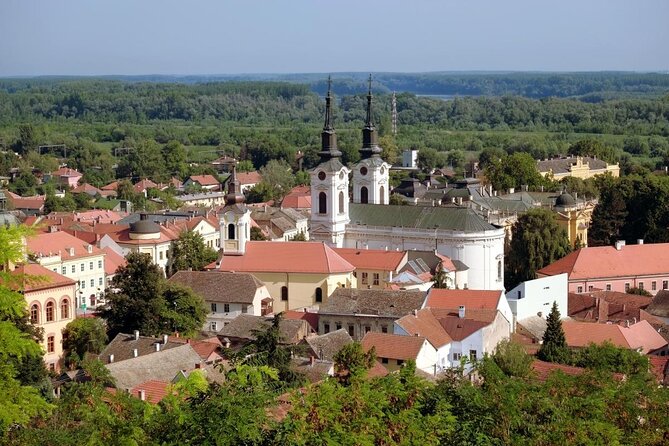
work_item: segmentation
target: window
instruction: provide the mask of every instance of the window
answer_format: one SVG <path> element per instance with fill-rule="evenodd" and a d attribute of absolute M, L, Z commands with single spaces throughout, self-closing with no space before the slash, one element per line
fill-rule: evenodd
<path fill-rule="evenodd" d="M 235 240 L 236 238 L 235 230 L 235 226 L 233 223 L 229 223 L 231 224 L 228 224 L 228 240 Z"/>
<path fill-rule="evenodd" d="M 287 301 L 288 299 L 288 289 L 286 286 L 282 286 L 281 289 L 281 300 L 283 301 Z"/>
<path fill-rule="evenodd" d="M 67 272 L 67 269 L 64 265 L 61 269 L 62 276 L 63 274 L 64 276 Z"/>
<path fill-rule="evenodd" d="M 362 272 L 362 276 L 361 283 L 365 285 L 368 284 L 368 273 L 366 272 Z"/>
<path fill-rule="evenodd" d="M 52 335 L 47 337 L 47 352 L 50 353 L 54 353 L 55 349 L 55 337 Z"/>
<path fill-rule="evenodd" d="M 373 273 L 373 285 L 374 285 L 378 286 L 380 281 L 379 273 Z"/>
<path fill-rule="evenodd" d="M 497 278 L 498 280 L 502 280 L 502 263 L 500 259 L 497 264 Z"/>
<path fill-rule="evenodd" d="M 80 283 L 80 288 L 84 289 L 85 287 L 85 282 L 83 279 Z"/>
<path fill-rule="evenodd" d="M 363 186 L 360 191 L 360 202 L 364 204 L 367 204 L 368 202 L 368 191 L 367 187 Z"/>
<path fill-rule="evenodd" d="M 73 264 L 71 267 L 71 273 L 76 273 L 76 265 Z"/>
<path fill-rule="evenodd" d="M 338 201 L 338 210 L 340 214 L 344 213 L 345 212 L 344 199 L 344 195 L 343 191 L 341 191 L 339 192 Z"/>
<path fill-rule="evenodd" d="M 103 262 L 102 260 L 98 260 L 98 269 L 101 269 L 103 266 Z"/>
<path fill-rule="evenodd" d="M 461 357 L 461 353 L 453 353 L 453 361 L 460 361 Z"/>
<path fill-rule="evenodd" d="M 638 288 L 641 290 L 645 289 L 644 288 L 644 282 L 639 282 L 638 284 Z"/>
<path fill-rule="evenodd" d="M 224 304 L 224 311 L 225 313 L 229 313 L 230 311 L 230 305 L 228 304 Z"/>
<path fill-rule="evenodd" d="M 319 287 L 315 289 L 315 301 L 318 302 L 322 302 L 323 296 L 323 291 L 321 287 Z"/>
<path fill-rule="evenodd" d="M 472 362 L 477 360 L 477 350 L 470 350 L 470 354 L 469 357 Z"/>
<path fill-rule="evenodd" d="M 381 358 L 382 364 L 388 364 L 388 358 Z"/>
<path fill-rule="evenodd" d="M 669 281 L 665 280 L 664 280 L 662 285 L 662 289 L 664 290 L 669 289 Z"/>
<path fill-rule="evenodd" d="M 612 288 L 611 284 L 606 284 L 606 291 L 611 291 L 612 289 Z"/>
<path fill-rule="evenodd" d="M 624 290 L 625 288 L 625 292 L 629 291 L 630 287 L 630 283 L 625 283 Z"/>
<path fill-rule="evenodd" d="M 61 319 L 68 319 L 69 317 L 69 301 L 68 299 L 64 299 L 61 303 Z"/>
<path fill-rule="evenodd" d="M 384 188 L 382 185 L 379 190 L 379 202 L 380 204 L 384 204 L 385 200 L 385 193 Z"/>
<path fill-rule="evenodd" d="M 210 323 L 210 331 L 217 331 L 217 322 L 213 321 L 211 322 Z"/>
<path fill-rule="evenodd" d="M 403 360 L 399 359 L 397 359 L 396 362 L 398 366 L 402 366 L 404 362 Z"/>
<path fill-rule="evenodd" d="M 381 332 L 384 333 L 388 333 L 388 327 L 386 325 L 382 325 L 381 328 Z"/>
<path fill-rule="evenodd" d="M 651 289 L 652 291 L 656 291 L 657 289 L 657 283 L 656 281 L 652 281 L 651 284 Z"/>
<path fill-rule="evenodd" d="M 354 325 L 350 324 L 348 326 L 348 330 L 349 336 L 354 337 L 355 330 L 354 329 Z"/>
<path fill-rule="evenodd" d="M 55 318 L 55 308 L 54 302 L 51 301 L 46 304 L 46 322 L 53 322 Z"/>
<path fill-rule="evenodd" d="M 39 322 L 39 307 L 37 304 L 33 304 L 30 309 L 30 322 L 33 324 L 38 324 Z"/>
<path fill-rule="evenodd" d="M 85 271 L 85 265 L 86 264 L 82 263 L 80 265 L 80 270 L 81 272 Z"/>
<path fill-rule="evenodd" d="M 577 288 L 577 292 L 580 293 L 584 292 L 583 291 L 583 287 L 582 286 L 578 286 Z"/>
<path fill-rule="evenodd" d="M 371 331 L 371 327 L 369 326 L 365 326 L 364 328 L 364 332 L 367 333 L 369 333 Z"/>
<path fill-rule="evenodd" d="M 595 288 L 591 285 L 588 286 L 588 291 L 593 291 L 593 288 Z"/>
<path fill-rule="evenodd" d="M 163 251 L 159 251 L 159 259 L 162 260 L 163 260 L 164 256 Z"/>
<path fill-rule="evenodd" d="M 363 166 L 360 169 L 360 173 L 363 177 L 364 176 L 368 173 L 368 171 L 367 167 Z"/>
<path fill-rule="evenodd" d="M 217 303 L 212 303 L 210 304 L 211 312 L 213 313 L 217 312 Z"/>
<path fill-rule="evenodd" d="M 323 181 L 326 179 L 326 175 L 325 172 L 321 171 L 318 174 L 318 179 L 322 181 Z"/>
<path fill-rule="evenodd" d="M 325 192 L 320 192 L 318 198 L 319 208 L 319 214 L 326 214 L 327 212 L 327 196 Z"/>
<path fill-rule="evenodd" d="M 103 279 L 104 278 L 100 277 L 98 283 L 99 286 L 102 286 L 103 284 Z"/>
<path fill-rule="evenodd" d="M 329 323 L 325 323 L 323 327 L 324 334 L 326 334 L 330 332 L 330 327 Z"/>
<path fill-rule="evenodd" d="M 92 288 L 96 287 L 95 286 L 95 279 L 91 279 L 90 282 L 91 289 Z"/>
<path fill-rule="evenodd" d="M 342 329 L 342 326 L 340 322 L 337 322 L 336 325 L 336 330 L 338 330 Z"/>
<path fill-rule="evenodd" d="M 93 270 L 94 268 L 94 262 L 90 261 L 92 262 L 89 262 L 89 270 Z"/>

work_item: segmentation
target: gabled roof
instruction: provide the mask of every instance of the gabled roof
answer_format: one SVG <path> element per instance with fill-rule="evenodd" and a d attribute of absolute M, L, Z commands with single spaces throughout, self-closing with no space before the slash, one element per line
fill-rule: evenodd
<path fill-rule="evenodd" d="M 51 173 L 52 176 L 61 177 L 80 177 L 84 175 L 82 174 L 75 169 L 70 168 L 66 167 L 62 167 Z"/>
<path fill-rule="evenodd" d="M 669 243 L 658 243 L 656 244 L 627 245 L 618 250 L 614 246 L 591 247 L 578 249 L 559 260 L 541 269 L 536 273 L 540 276 L 550 276 L 563 273 L 567 273 L 570 280 L 596 279 L 669 274 Z"/>
<path fill-rule="evenodd" d="M 76 237 L 65 232 L 60 231 L 51 233 L 40 233 L 27 239 L 27 248 L 30 253 L 40 256 L 60 255 L 62 260 L 68 260 L 93 256 L 103 255 L 103 252 L 95 246 L 87 243 Z M 71 255 L 70 249 L 73 249 L 73 255 Z"/>
<path fill-rule="evenodd" d="M 110 355 L 114 354 L 114 363 L 134 358 L 134 350 L 136 349 L 138 353 L 138 357 L 151 354 L 158 353 L 155 349 L 155 344 L 160 342 L 160 351 L 171 349 L 182 344 L 170 341 L 165 344 L 163 340 L 156 337 L 140 336 L 136 341 L 133 334 L 127 334 L 119 333 L 105 348 L 97 357 L 104 363 L 108 363 Z"/>
<path fill-rule="evenodd" d="M 415 360 L 423 347 L 426 338 L 419 336 L 404 336 L 384 333 L 368 332 L 361 341 L 363 349 L 368 352 L 374 346 L 377 358 L 384 358 L 404 360 Z"/>
<path fill-rule="evenodd" d="M 158 186 L 156 183 L 148 179 L 143 179 L 133 185 L 133 189 L 135 193 L 143 192 L 148 189 L 153 188 L 157 188 Z"/>
<path fill-rule="evenodd" d="M 424 307 L 448 309 L 457 309 L 461 306 L 465 306 L 468 312 L 471 309 L 497 309 L 499 305 L 500 300 L 504 295 L 502 290 L 471 290 L 449 289 L 440 289 L 433 288 L 429 291 Z"/>
<path fill-rule="evenodd" d="M 284 197 L 281 203 L 281 208 L 283 209 L 287 208 L 300 209 L 311 209 L 311 197 L 310 186 L 296 186 Z"/>
<path fill-rule="evenodd" d="M 101 190 L 106 191 L 116 191 L 118 187 L 119 181 L 114 181 L 102 187 Z"/>
<path fill-rule="evenodd" d="M 320 305 L 319 314 L 342 314 L 364 316 L 372 315 L 376 316 L 398 318 L 422 307 L 425 297 L 425 293 L 421 291 L 386 290 L 343 288 L 337 288 L 326 301 Z"/>
<path fill-rule="evenodd" d="M 410 336 L 423 336 L 437 349 L 445 345 L 450 343 L 452 340 L 431 309 L 427 308 L 418 311 L 414 314 L 410 314 L 401 318 L 396 323 Z"/>
<path fill-rule="evenodd" d="M 308 337 L 306 341 L 315 357 L 321 360 L 333 361 L 336 354 L 346 345 L 353 342 L 353 340 L 349 334 L 343 328 L 329 333 L 317 336 Z"/>
<path fill-rule="evenodd" d="M 220 183 L 218 179 L 212 175 L 191 175 L 189 178 L 191 181 L 199 184 L 202 186 L 218 186 Z"/>
<path fill-rule="evenodd" d="M 129 392 L 135 397 L 140 397 L 141 391 L 144 391 L 146 401 L 153 404 L 158 404 L 168 393 L 169 382 L 154 380 L 150 380 L 137 385 Z"/>
<path fill-rule="evenodd" d="M 591 170 L 602 170 L 607 168 L 607 163 L 602 160 L 590 157 L 571 157 L 567 158 L 557 158 L 537 161 L 537 170 L 542 173 L 551 171 L 554 173 L 567 173 L 571 171 L 573 166 L 577 164 L 577 158 L 582 158 L 582 162 L 585 166 L 586 162 Z"/>
<path fill-rule="evenodd" d="M 263 317 L 246 314 L 240 314 L 221 329 L 218 333 L 218 337 L 226 337 L 250 340 L 256 339 L 256 332 L 266 330 L 272 323 L 272 319 Z M 299 341 L 299 331 L 309 324 L 303 320 L 284 320 L 280 320 L 279 327 L 282 343 L 289 344 L 295 343 Z"/>
<path fill-rule="evenodd" d="M 407 260 L 407 251 L 395 251 L 375 250 L 348 248 L 333 248 L 335 252 L 351 264 L 357 269 L 363 269 L 389 271 L 397 272 Z"/>
<path fill-rule="evenodd" d="M 180 284 L 190 288 L 207 302 L 252 304 L 259 288 L 264 287 L 263 283 L 251 274 L 245 273 L 230 273 L 218 271 L 179 271 L 167 280 L 170 282 Z"/>
<path fill-rule="evenodd" d="M 88 183 L 83 183 L 73 189 L 72 190 L 71 192 L 75 194 L 80 193 L 86 193 L 93 196 L 97 194 L 100 194 L 102 191 L 94 186 Z"/>
<path fill-rule="evenodd" d="M 105 274 L 109 276 L 115 274 L 119 267 L 127 265 L 126 259 L 122 256 L 116 253 L 114 250 L 109 247 L 105 247 L 101 249 L 105 254 L 105 259 L 104 264 L 105 270 Z"/>
<path fill-rule="evenodd" d="M 246 251 L 244 255 L 228 255 L 221 257 L 219 270 L 223 271 L 248 272 L 312 273 L 323 274 L 346 273 L 353 272 L 355 267 L 342 258 L 331 248 L 323 242 L 278 242 L 248 241 L 246 245 Z M 216 264 L 212 263 L 208 268 L 216 268 Z"/>
<path fill-rule="evenodd" d="M 17 266 L 10 274 L 21 277 L 21 284 L 11 284 L 19 287 L 19 289 L 26 292 L 49 289 L 72 285 L 76 283 L 75 281 L 35 263 L 30 263 Z"/>
<path fill-rule="evenodd" d="M 240 172 L 236 173 L 237 179 L 240 185 L 249 185 L 258 183 L 263 179 L 258 171 L 254 171 L 252 172 Z"/>
<path fill-rule="evenodd" d="M 645 320 L 630 326 L 629 328 L 614 324 L 604 324 L 581 322 L 569 322 L 565 321 L 562 325 L 564 330 L 567 343 L 570 347 L 585 347 L 591 343 L 599 344 L 608 341 L 619 347 L 638 350 L 645 354 L 651 351 L 661 348 L 667 344 L 667 341 Z"/>
<path fill-rule="evenodd" d="M 460 318 L 456 315 L 451 315 L 439 318 L 439 322 L 449 336 L 456 341 L 461 341 L 487 326 L 491 324 L 489 322 L 467 318 Z"/>
<path fill-rule="evenodd" d="M 287 310 L 282 313 L 283 318 L 287 320 L 304 320 L 308 322 L 312 329 L 316 332 L 318 331 L 319 313 L 308 311 L 303 311 Z"/>
<path fill-rule="evenodd" d="M 655 296 L 650 304 L 646 307 L 645 311 L 655 316 L 665 318 L 669 317 L 669 290 L 660 290 Z"/>
<path fill-rule="evenodd" d="M 9 203 L 16 209 L 20 209 L 41 210 L 44 206 L 44 204 L 46 197 L 45 195 L 39 195 L 27 197 L 23 197 L 19 195 L 13 193 L 9 191 L 5 192 Z"/>
<path fill-rule="evenodd" d="M 537 379 L 542 382 L 545 382 L 552 373 L 560 372 L 572 376 L 578 376 L 588 371 L 584 368 L 555 363 L 551 363 L 538 360 L 534 360 L 531 365 Z"/>

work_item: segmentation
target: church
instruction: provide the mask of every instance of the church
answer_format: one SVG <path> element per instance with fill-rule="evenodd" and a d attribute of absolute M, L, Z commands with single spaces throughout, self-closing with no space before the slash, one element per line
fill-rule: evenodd
<path fill-rule="evenodd" d="M 435 251 L 450 258 L 461 262 L 469 268 L 467 288 L 490 290 L 504 289 L 504 250 L 505 230 L 491 224 L 470 208 L 431 206 L 411 206 L 389 205 L 390 186 L 389 181 L 390 164 L 382 159 L 372 112 L 373 100 L 370 83 L 367 99 L 366 122 L 362 132 L 361 160 L 350 169 L 341 162 L 333 120 L 333 100 L 330 80 L 326 101 L 325 120 L 321 139 L 320 164 L 310 172 L 311 186 L 311 203 L 310 238 L 340 248 Z"/>

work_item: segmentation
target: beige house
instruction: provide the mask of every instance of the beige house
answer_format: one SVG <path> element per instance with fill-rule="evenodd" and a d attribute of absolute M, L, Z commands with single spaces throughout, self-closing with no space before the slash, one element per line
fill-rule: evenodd
<path fill-rule="evenodd" d="M 587 246 L 589 225 L 591 221 L 595 203 L 582 200 L 578 201 L 571 195 L 565 192 L 556 199 L 554 210 L 558 224 L 566 230 L 571 246 L 583 247 Z"/>
<path fill-rule="evenodd" d="M 400 369 L 406 361 L 411 360 L 415 362 L 417 369 L 431 375 L 436 375 L 437 359 L 437 351 L 433 345 L 423 336 L 404 336 L 392 334 L 378 333 L 367 333 L 362 340 L 363 349 L 367 351 L 374 347 L 376 353 L 377 359 L 389 372 L 395 371 Z"/>
<path fill-rule="evenodd" d="M 590 178 L 597 175 L 609 173 L 614 177 L 619 177 L 620 173 L 620 168 L 618 163 L 614 164 L 608 164 L 607 162 L 594 158 L 577 156 L 575 157 L 567 157 L 537 161 L 537 168 L 540 174 L 547 176 L 551 175 L 556 181 L 569 176 L 584 179 Z"/>
<path fill-rule="evenodd" d="M 369 249 L 341 248 L 333 248 L 334 251 L 355 267 L 355 274 L 359 288 L 376 289 L 385 289 L 399 273 L 402 268 L 407 264 L 409 254 L 405 251 L 393 251 Z"/>
<path fill-rule="evenodd" d="M 62 331 L 68 323 L 74 320 L 76 316 L 74 301 L 76 282 L 71 279 L 57 273 L 38 264 L 32 263 L 18 266 L 11 274 L 22 275 L 22 285 L 20 289 L 23 293 L 27 304 L 31 324 L 43 329 L 43 340 L 41 344 L 44 351 L 44 360 L 49 370 L 60 371 L 63 353 L 62 338 Z"/>

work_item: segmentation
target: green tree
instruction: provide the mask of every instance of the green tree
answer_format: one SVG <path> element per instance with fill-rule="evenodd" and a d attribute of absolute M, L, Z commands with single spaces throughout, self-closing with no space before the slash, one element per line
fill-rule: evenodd
<path fill-rule="evenodd" d="M 270 160 L 267 164 L 260 169 L 260 172 L 262 179 L 260 184 L 265 184 L 270 192 L 271 199 L 278 200 L 282 199 L 291 189 L 295 184 L 295 177 L 289 164 L 282 160 Z"/>
<path fill-rule="evenodd" d="M 495 190 L 503 191 L 512 188 L 516 188 L 525 185 L 533 189 L 543 185 L 547 184 L 547 180 L 540 175 L 536 166 L 536 162 L 529 153 L 516 152 L 511 155 L 497 159 L 491 159 L 487 164 L 485 170 L 485 174 Z"/>
<path fill-rule="evenodd" d="M 402 197 L 402 195 L 395 193 L 394 193 L 390 195 L 389 200 L 389 204 L 392 205 L 406 205 L 408 204 L 406 200 Z"/>
<path fill-rule="evenodd" d="M 531 210 L 519 217 L 517 222 L 513 225 L 509 250 L 506 256 L 507 263 L 506 267 L 507 279 L 506 285 L 509 289 L 522 282 L 536 278 L 536 271 L 567 255 L 571 250 L 565 229 L 559 226 L 555 217 L 551 211 L 541 208 Z"/>
<path fill-rule="evenodd" d="M 591 225 L 588 232 L 588 246 L 609 246 L 621 238 L 621 234 L 628 214 L 625 199 L 617 185 L 618 182 L 612 178 L 608 177 L 601 181 L 602 186 L 598 205 L 594 208 Z"/>
<path fill-rule="evenodd" d="M 363 350 L 362 345 L 358 342 L 353 342 L 343 346 L 334 356 L 335 368 L 335 376 L 338 382 L 343 385 L 350 385 L 352 380 L 359 378 L 364 377 L 367 371 L 374 365 L 376 358 L 375 349 L 373 348 L 366 352 Z"/>
<path fill-rule="evenodd" d="M 449 284 L 451 280 L 446 273 L 441 262 L 436 267 L 435 273 L 432 277 L 432 281 L 433 283 L 432 287 L 437 289 L 442 288 L 449 288 Z"/>
<path fill-rule="evenodd" d="M 618 161 L 617 154 L 613 148 L 605 146 L 601 141 L 590 138 L 585 138 L 576 142 L 569 147 L 568 154 L 575 156 L 588 156 L 604 160 L 610 163 L 614 163 Z"/>
<path fill-rule="evenodd" d="M 555 301 L 547 318 L 547 327 L 544 333 L 542 344 L 537 354 L 538 358 L 544 361 L 562 363 L 568 363 L 570 358 L 570 352 L 566 342 L 565 334 L 562 327 L 561 316 Z"/>
<path fill-rule="evenodd" d="M 299 232 L 299 233 L 291 238 L 290 237 L 290 241 L 307 241 L 306 234 L 302 231 Z"/>
<path fill-rule="evenodd" d="M 262 232 L 262 231 L 259 227 L 253 226 L 255 227 L 251 227 L 250 234 L 250 240 L 257 241 L 267 241 L 268 239 Z"/>
<path fill-rule="evenodd" d="M 63 331 L 63 345 L 64 355 L 66 362 L 75 367 L 80 365 L 85 358 L 86 353 L 99 354 L 104 348 L 107 342 L 106 328 L 102 320 L 98 318 L 78 318 L 68 324 Z"/>
<path fill-rule="evenodd" d="M 574 365 L 599 371 L 604 371 L 614 373 L 622 373 L 628 376 L 638 376 L 644 379 L 649 379 L 649 361 L 648 357 L 634 350 L 618 347 L 607 341 L 601 344 L 596 344 L 592 343 L 586 347 L 575 352 L 573 360 Z"/>
<path fill-rule="evenodd" d="M 652 297 L 652 294 L 648 291 L 642 288 L 635 287 L 631 287 L 625 292 L 628 294 Z"/>
<path fill-rule="evenodd" d="M 164 146 L 162 150 L 165 162 L 166 170 L 168 175 L 183 179 L 187 174 L 188 167 L 187 162 L 187 152 L 183 145 L 179 141 L 171 140 Z"/>
<path fill-rule="evenodd" d="M 173 332 L 177 332 L 187 337 L 196 335 L 203 327 L 206 319 L 207 313 L 204 300 L 190 289 L 173 283 L 165 283 L 162 287 L 161 295 L 164 301 L 164 305 L 161 312 L 161 321 L 165 331 Z"/>
<path fill-rule="evenodd" d="M 533 358 L 527 353 L 522 345 L 510 340 L 502 340 L 495 348 L 492 358 L 499 368 L 508 376 L 513 376 L 522 378 L 526 378 L 531 374 Z"/>
<path fill-rule="evenodd" d="M 169 268 L 172 274 L 180 270 L 184 270 L 191 269 L 197 271 L 203 270 L 205 266 L 216 260 L 218 256 L 217 252 L 206 245 L 201 234 L 191 230 L 180 233 L 179 238 L 172 243 L 172 255 Z"/>

